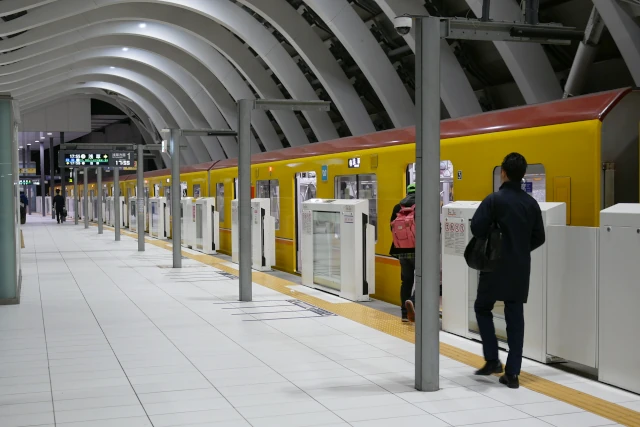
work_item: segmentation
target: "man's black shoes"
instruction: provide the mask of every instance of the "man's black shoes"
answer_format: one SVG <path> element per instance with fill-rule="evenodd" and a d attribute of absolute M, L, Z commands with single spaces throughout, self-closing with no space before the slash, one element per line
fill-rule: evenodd
<path fill-rule="evenodd" d="M 505 374 L 500 377 L 499 382 L 503 384 L 512 389 L 516 389 L 519 388 L 519 380 L 517 375 L 516 375 Z"/>
<path fill-rule="evenodd" d="M 476 371 L 474 375 L 479 375 L 486 376 L 494 374 L 498 374 L 503 372 L 503 368 L 501 362 L 498 360 L 494 361 L 487 361 L 484 366 L 484 367 Z"/>

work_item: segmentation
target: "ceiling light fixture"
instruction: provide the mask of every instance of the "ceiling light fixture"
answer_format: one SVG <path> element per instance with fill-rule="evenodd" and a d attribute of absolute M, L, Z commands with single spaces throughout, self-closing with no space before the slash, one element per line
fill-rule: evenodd
<path fill-rule="evenodd" d="M 126 51 L 125 52 L 129 50 L 129 48 L 128 47 L 124 47 L 123 46 L 122 51 Z"/>
<path fill-rule="evenodd" d="M 50 132 L 48 133 L 46 134 L 50 136 L 53 134 Z"/>
<path fill-rule="evenodd" d="M 110 66 L 110 69 L 115 69 L 115 67 L 114 66 Z"/>
<path fill-rule="evenodd" d="M 140 23 L 139 26 L 139 28 L 146 28 L 147 24 L 145 23 Z"/>
<path fill-rule="evenodd" d="M 42 136 L 39 138 L 43 140 L 46 138 L 43 136 Z M 37 140 L 36 142 L 38 142 Z"/>
<path fill-rule="evenodd" d="M 27 146 L 31 146 L 33 144 L 28 143 Z"/>

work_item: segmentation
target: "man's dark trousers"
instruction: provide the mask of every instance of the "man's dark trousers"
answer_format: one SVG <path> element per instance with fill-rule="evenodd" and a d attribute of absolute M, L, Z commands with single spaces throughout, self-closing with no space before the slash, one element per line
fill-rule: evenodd
<path fill-rule="evenodd" d="M 509 347 L 509 351 L 507 361 L 505 368 L 506 373 L 512 375 L 519 375 L 521 370 L 524 336 L 524 322 L 523 303 L 505 301 L 504 311 L 507 328 L 507 340 Z M 478 294 L 474 307 L 482 341 L 484 356 L 486 361 L 494 361 L 499 360 L 498 345 L 493 318 L 492 310 L 497 300 Z"/>
<path fill-rule="evenodd" d="M 406 257 L 408 258 L 400 258 L 399 260 L 401 268 L 401 304 L 402 316 L 405 317 L 407 316 L 407 312 L 405 306 L 405 302 L 412 298 L 412 292 L 414 284 L 415 276 L 415 258 L 411 257 L 412 258 Z"/>
<path fill-rule="evenodd" d="M 63 210 L 61 209 L 56 209 L 56 218 L 58 222 L 61 222 L 63 219 Z"/>

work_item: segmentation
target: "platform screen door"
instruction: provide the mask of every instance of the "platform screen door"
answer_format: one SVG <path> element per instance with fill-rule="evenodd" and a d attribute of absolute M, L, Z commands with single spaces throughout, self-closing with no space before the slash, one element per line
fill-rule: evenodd
<path fill-rule="evenodd" d="M 302 213 L 302 204 L 306 201 L 317 197 L 317 179 L 316 172 L 313 171 L 309 172 L 305 172 L 297 173 L 295 177 L 295 184 L 296 210 L 295 214 L 296 222 L 296 232 L 295 236 L 296 242 L 296 252 L 297 256 L 296 265 L 296 271 L 301 273 L 302 260 L 301 247 L 302 225 L 301 215 Z"/>

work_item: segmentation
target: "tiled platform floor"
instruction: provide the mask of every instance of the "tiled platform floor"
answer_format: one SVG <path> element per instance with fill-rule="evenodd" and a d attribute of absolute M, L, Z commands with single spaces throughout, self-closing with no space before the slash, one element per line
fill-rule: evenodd
<path fill-rule="evenodd" d="M 32 216 L 24 228 L 25 248 L 22 252 L 24 278 L 21 305 L 0 307 L 0 427 L 40 426 L 81 427 L 242 427 L 332 427 L 477 426 L 560 427 L 617 425 L 611 421 L 527 389 L 510 390 L 497 383 L 497 377 L 473 377 L 471 367 L 441 356 L 441 391 L 421 394 L 413 389 L 413 345 L 339 316 L 320 315 L 290 301 L 290 297 L 254 283 L 254 303 L 237 303 L 237 282 L 214 268 L 185 258 L 183 270 L 170 269 L 172 253 L 149 244 L 144 254 L 138 254 L 136 241 L 125 236 L 116 244 L 110 231 L 99 237 L 96 229 L 57 223 Z M 613 401 L 640 410 L 640 397 L 527 361 L 527 369 Z M 442 334 L 442 340 L 478 351 L 478 344 Z"/>

